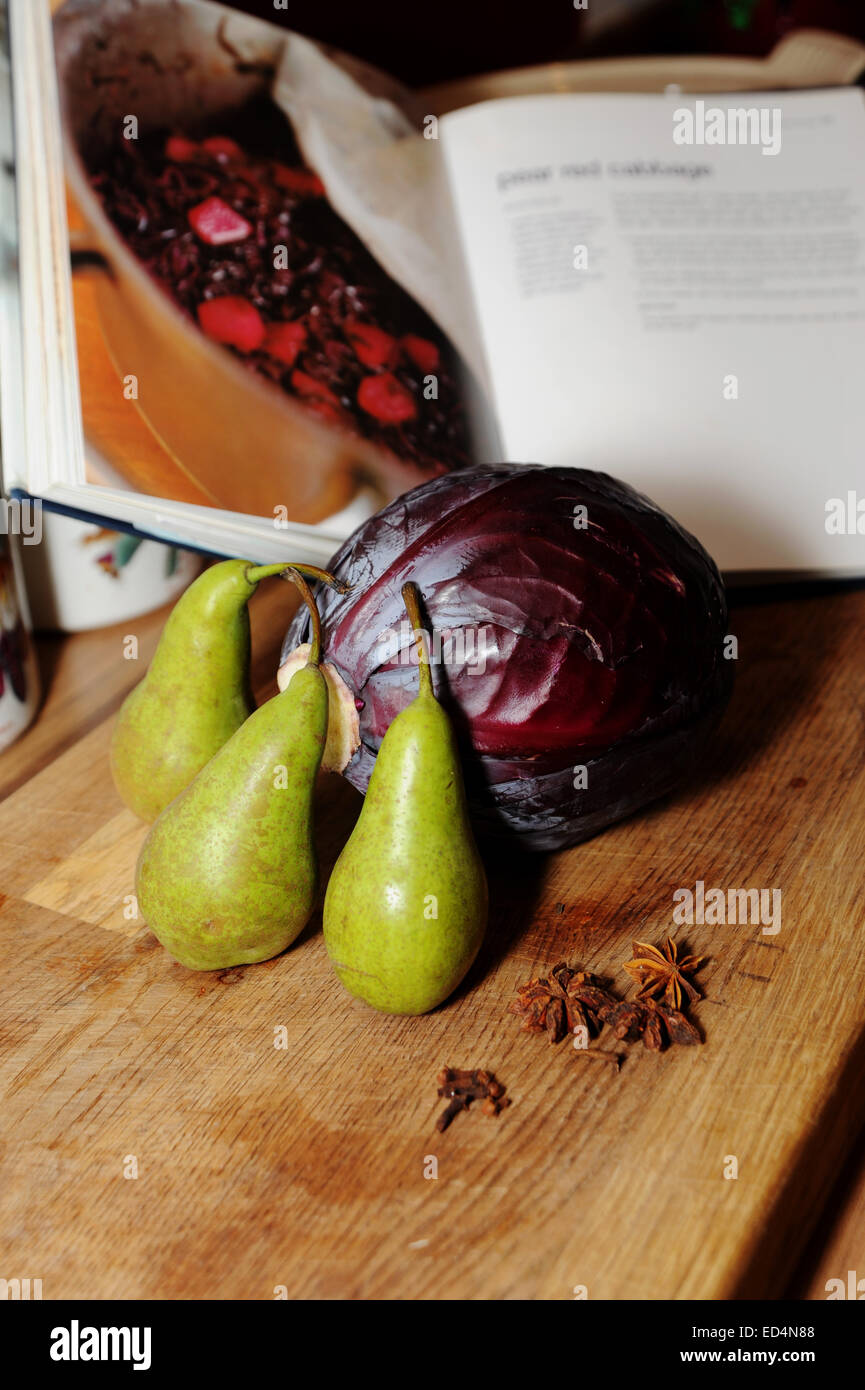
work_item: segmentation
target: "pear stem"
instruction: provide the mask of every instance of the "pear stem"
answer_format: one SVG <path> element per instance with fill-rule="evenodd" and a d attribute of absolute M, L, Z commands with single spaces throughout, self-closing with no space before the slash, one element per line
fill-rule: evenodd
<path fill-rule="evenodd" d="M 351 585 L 337 578 L 329 572 L 316 566 L 303 564 L 294 564 L 287 566 L 284 562 L 260 566 L 248 566 L 245 572 L 247 582 L 254 585 L 266 578 L 280 576 L 290 579 L 292 571 L 327 585 L 340 594 L 347 594 L 351 589 Z"/>
<path fill-rule="evenodd" d="M 298 588 L 310 614 L 313 632 L 308 658 L 308 662 L 318 667 L 321 657 L 322 639 L 320 615 L 312 592 L 301 572 L 300 567 L 288 567 L 284 572 L 284 577 L 294 583 Z"/>
<path fill-rule="evenodd" d="M 417 585 L 412 582 L 408 582 L 402 586 L 401 593 L 411 624 L 418 650 L 419 693 L 435 698 L 433 689 L 427 644 L 425 640 L 428 635 L 424 626 L 420 610 L 420 591 Z"/>

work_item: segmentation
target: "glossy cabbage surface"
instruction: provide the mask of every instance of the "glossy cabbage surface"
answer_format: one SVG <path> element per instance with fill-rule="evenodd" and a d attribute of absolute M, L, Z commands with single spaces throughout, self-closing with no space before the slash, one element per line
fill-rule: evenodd
<path fill-rule="evenodd" d="M 417 487 L 364 523 L 339 550 L 328 567 L 355 586 L 346 597 L 318 588 L 327 655 L 358 698 L 361 746 L 343 775 L 364 792 L 387 725 L 417 692 L 417 670 L 407 657 L 412 645 L 399 590 L 408 578 L 420 585 L 430 625 L 440 633 L 442 660 L 433 666 L 436 692 L 454 719 L 462 744 L 467 787 L 477 830 L 513 836 L 525 847 L 550 850 L 576 843 L 670 791 L 695 767 L 730 694 L 732 664 L 722 656 L 727 617 L 723 586 L 715 564 L 697 541 L 649 500 L 606 474 L 575 469 L 513 464 L 459 471 Z M 308 637 L 308 619 L 300 612 L 287 633 L 283 656 Z"/>

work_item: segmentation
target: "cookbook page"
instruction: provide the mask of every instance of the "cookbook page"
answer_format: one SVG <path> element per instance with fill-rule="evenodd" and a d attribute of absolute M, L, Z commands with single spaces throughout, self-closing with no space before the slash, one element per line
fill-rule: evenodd
<path fill-rule="evenodd" d="M 509 458 L 606 469 L 645 491 L 695 532 L 725 569 L 865 572 L 865 500 L 859 508 L 863 477 L 865 310 L 865 100 L 857 89 L 722 97 L 554 95 L 484 103 L 449 115 L 442 122 L 443 147 L 477 306 L 497 414 Z"/>

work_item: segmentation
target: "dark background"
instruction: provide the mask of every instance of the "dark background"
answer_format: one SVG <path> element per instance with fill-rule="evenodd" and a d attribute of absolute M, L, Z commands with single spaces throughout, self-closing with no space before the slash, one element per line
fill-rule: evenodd
<path fill-rule="evenodd" d="M 233 0 L 234 7 L 266 18 L 367 59 L 413 86 L 469 74 L 550 61 L 599 56 L 701 52 L 765 55 L 784 34 L 797 27 L 833 29 L 865 42 L 865 0 L 589 0 L 589 11 L 575 11 L 572 0 L 428 0 L 289 0 L 287 10 L 274 10 L 273 0 Z"/>

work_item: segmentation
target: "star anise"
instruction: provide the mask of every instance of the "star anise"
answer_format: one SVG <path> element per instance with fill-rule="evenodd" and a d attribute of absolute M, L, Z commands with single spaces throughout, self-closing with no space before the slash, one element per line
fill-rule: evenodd
<path fill-rule="evenodd" d="M 532 979 L 517 989 L 517 998 L 508 1005 L 509 1011 L 523 1018 L 523 1030 L 534 1033 L 547 1033 L 551 1044 L 559 1043 L 579 1026 L 586 1027 L 590 1036 L 596 1036 L 617 1001 L 601 984 L 598 978 L 589 972 L 572 970 L 564 961 L 551 968 L 549 976 Z"/>
<path fill-rule="evenodd" d="M 621 1002 L 610 1012 L 606 1020 L 618 1041 L 634 1042 L 641 1038 L 647 1050 L 662 1051 L 667 1044 L 693 1045 L 701 1043 L 700 1035 L 694 1024 L 681 1012 L 651 999 L 634 999 Z"/>
<path fill-rule="evenodd" d="M 622 966 L 640 986 L 637 999 L 662 998 L 669 1008 L 676 1011 L 681 1010 L 683 993 L 689 1003 L 694 1003 L 702 996 L 686 977 L 696 971 L 705 958 L 690 955 L 679 959 L 677 943 L 668 937 L 663 950 L 647 943 L 633 941 L 634 958 Z"/>

